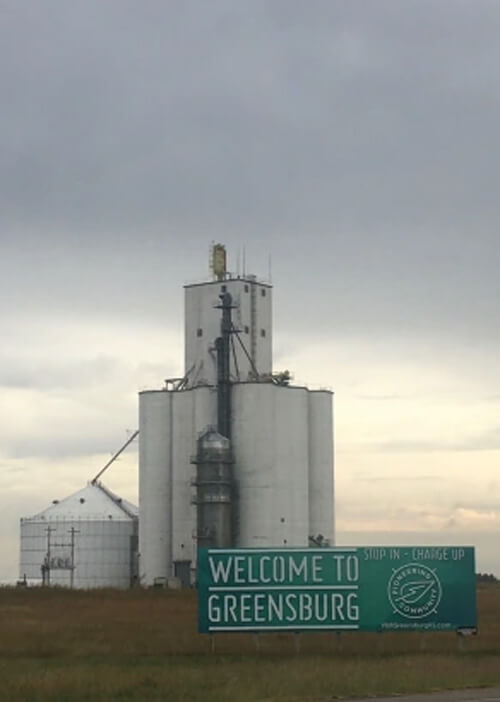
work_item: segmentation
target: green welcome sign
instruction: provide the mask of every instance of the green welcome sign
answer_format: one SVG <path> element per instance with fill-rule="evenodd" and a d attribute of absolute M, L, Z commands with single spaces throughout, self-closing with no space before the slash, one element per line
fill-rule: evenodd
<path fill-rule="evenodd" d="M 278 631 L 351 630 L 370 631 L 415 630 L 445 631 L 476 628 L 475 575 L 474 551 L 473 547 L 402 547 L 317 548 L 301 549 L 198 549 L 199 602 L 199 631 L 207 633 L 238 631 Z"/>

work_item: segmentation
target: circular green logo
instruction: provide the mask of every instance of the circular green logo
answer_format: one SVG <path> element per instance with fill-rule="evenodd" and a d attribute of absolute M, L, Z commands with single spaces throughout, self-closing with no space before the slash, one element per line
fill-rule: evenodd
<path fill-rule="evenodd" d="M 387 586 L 388 599 L 395 612 L 407 619 L 421 619 L 436 612 L 442 596 L 441 584 L 435 571 L 423 565 L 416 563 L 410 563 L 393 571 Z"/>

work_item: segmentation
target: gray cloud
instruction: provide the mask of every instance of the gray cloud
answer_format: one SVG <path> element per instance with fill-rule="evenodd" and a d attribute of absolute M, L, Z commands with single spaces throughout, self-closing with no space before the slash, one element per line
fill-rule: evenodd
<path fill-rule="evenodd" d="M 12 474 L 25 472 L 26 468 L 25 466 L 17 464 L 13 464 L 2 461 L 0 464 L 0 470 L 2 474 L 8 473 Z"/>
<path fill-rule="evenodd" d="M 64 360 L 52 360 L 46 359 L 41 362 L 37 359 L 0 359 L 0 386 L 6 388 L 53 390 L 83 388 L 87 389 L 109 380 L 123 370 L 123 365 L 116 359 L 103 356 L 95 359 L 74 361 Z"/>
<path fill-rule="evenodd" d="M 2 238 L 13 241 L 13 258 L 1 274 L 18 304 L 55 304 L 94 311 L 104 299 L 109 310 L 128 310 L 129 316 L 163 315 L 165 298 L 175 299 L 179 285 L 192 275 L 209 238 L 224 238 L 234 251 L 245 242 L 257 272 L 264 272 L 269 247 L 285 304 L 280 316 L 283 327 L 293 327 L 298 303 L 312 310 L 300 324 L 326 333 L 363 328 L 376 335 L 390 328 L 403 335 L 413 328 L 435 336 L 449 332 L 455 337 L 499 338 L 494 305 L 498 286 L 496 130 L 500 115 L 500 100 L 491 86 L 499 79 L 497 36 L 500 8 L 491 2 L 407 2 L 403 7 L 385 0 L 376 3 L 315 1 L 306 10 L 299 0 L 233 3 L 228 1 L 168 3 L 152 0 L 139 8 L 132 2 L 90 2 L 77 6 L 49 0 L 43 9 L 11 1 L 3 4 L 0 78 L 4 99 L 0 121 Z M 328 315 L 335 318 L 335 326 L 323 324 Z"/>
<path fill-rule="evenodd" d="M 360 400 L 367 401 L 385 402 L 387 401 L 391 402 L 400 400 L 415 399 L 416 395 L 406 394 L 374 394 L 358 393 L 353 396 Z"/>
<path fill-rule="evenodd" d="M 76 457 L 89 457 L 89 478 L 103 466 L 96 460 L 96 456 L 103 455 L 112 456 L 126 440 L 127 436 L 124 432 L 120 434 L 121 425 L 117 425 L 116 415 L 109 419 L 109 424 L 79 424 L 77 417 L 72 426 L 65 427 L 63 431 L 57 433 L 57 426 L 45 432 L 34 433 L 29 436 L 14 436 L 9 439 L 4 448 L 11 458 L 28 460 L 36 457 L 42 459 L 61 460 Z M 137 448 L 131 448 L 129 452 L 135 452 Z M 134 429 L 133 418 L 130 424 Z M 23 471 L 16 468 L 19 473 Z"/>
<path fill-rule="evenodd" d="M 500 13 L 497 3 L 410 0 L 406 3 L 314 0 L 306 9 L 300 0 L 166 3 L 156 0 L 145 3 L 91 0 L 79 6 L 49 0 L 41 7 L 4 1 L 0 29 L 0 84 L 4 98 L 0 121 L 0 232 L 4 254 L 0 263 L 0 310 L 4 319 L 33 318 L 57 314 L 64 320 L 119 319 L 130 323 L 130 335 L 148 332 L 135 326 L 142 320 L 182 330 L 182 282 L 206 274 L 205 250 L 211 237 L 226 240 L 233 270 L 237 251 L 246 245 L 248 269 L 266 274 L 268 250 L 273 256 L 278 350 L 287 351 L 289 338 L 329 339 L 355 335 L 389 355 L 380 343 L 389 334 L 402 340 L 397 353 L 418 359 L 417 337 L 428 355 L 447 363 L 449 350 L 442 346 L 443 336 L 460 348 L 495 346 L 500 337 L 496 307 L 500 250 L 497 245 L 497 126 L 500 115 L 500 99 L 492 88 L 499 78 L 497 35 Z M 4 384 L 11 387 L 68 384 L 77 378 L 64 362 L 50 370 L 43 359 L 29 372 L 14 358 L 2 368 Z M 432 445 L 393 444 L 383 450 L 435 449 Z M 104 353 L 94 339 L 92 354 Z"/>
<path fill-rule="evenodd" d="M 500 449 L 500 427 L 496 427 L 475 436 L 471 436 L 458 441 L 432 440 L 423 439 L 421 440 L 398 440 L 383 442 L 372 445 L 371 449 L 382 452 L 410 453 L 431 452 L 446 452 L 495 451 Z"/>
<path fill-rule="evenodd" d="M 400 475 L 395 474 L 395 475 L 386 476 L 380 475 L 373 476 L 363 475 L 356 475 L 355 478 L 356 482 L 375 483 L 381 483 L 388 482 L 392 484 L 410 482 L 418 482 L 423 481 L 427 483 L 433 483 L 433 482 L 445 480 L 445 477 L 434 475 L 406 475 L 408 474 Z"/>

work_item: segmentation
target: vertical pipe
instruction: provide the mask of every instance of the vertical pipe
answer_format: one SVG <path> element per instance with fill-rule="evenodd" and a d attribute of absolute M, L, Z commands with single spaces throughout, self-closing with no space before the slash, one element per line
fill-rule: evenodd
<path fill-rule="evenodd" d="M 220 296 L 222 313 L 221 326 L 221 334 L 216 340 L 217 366 L 217 398 L 218 420 L 218 432 L 227 438 L 231 439 L 231 399 L 230 376 L 230 342 L 232 330 L 232 320 L 231 316 L 232 304 L 232 298 L 229 292 L 225 292 Z"/>
<path fill-rule="evenodd" d="M 46 530 L 47 534 L 47 553 L 46 576 L 46 583 L 49 587 L 51 583 L 50 570 L 51 572 L 51 534 L 55 529 L 49 526 L 48 526 Z"/>
<path fill-rule="evenodd" d="M 174 481 L 173 477 L 174 463 L 174 431 L 173 427 L 174 415 L 173 405 L 174 399 L 174 393 L 169 391 L 168 396 L 169 403 L 168 420 L 168 427 L 170 440 L 168 446 L 168 484 L 169 504 L 164 506 L 168 511 L 168 552 L 169 556 L 167 560 L 167 577 L 175 575 L 173 563 L 174 557 L 174 517 L 173 513 L 174 495 Z"/>
<path fill-rule="evenodd" d="M 71 541 L 70 545 L 71 549 L 71 560 L 70 581 L 70 589 L 74 589 L 74 581 L 75 559 L 75 533 L 77 533 L 75 528 L 71 527 L 70 531 L 71 537 Z"/>

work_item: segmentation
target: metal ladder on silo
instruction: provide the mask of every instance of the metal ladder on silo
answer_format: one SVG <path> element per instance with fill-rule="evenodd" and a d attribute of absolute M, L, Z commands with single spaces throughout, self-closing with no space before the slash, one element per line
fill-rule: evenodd
<path fill-rule="evenodd" d="M 250 329 L 251 333 L 250 338 L 251 345 L 250 350 L 251 359 L 254 367 L 256 366 L 257 334 L 257 311 L 256 294 L 257 296 L 256 284 L 252 280 L 250 290 L 250 307 L 251 325 Z"/>

